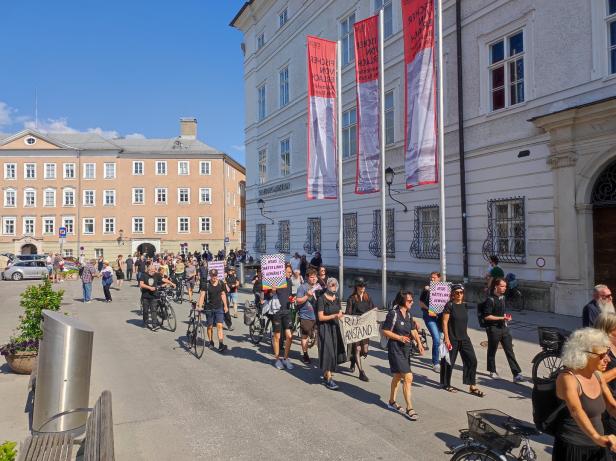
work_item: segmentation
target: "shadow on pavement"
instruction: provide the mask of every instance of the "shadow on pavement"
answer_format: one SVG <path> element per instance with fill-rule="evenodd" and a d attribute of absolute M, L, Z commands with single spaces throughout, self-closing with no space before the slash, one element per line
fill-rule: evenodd
<path fill-rule="evenodd" d="M 532 390 L 531 388 L 523 384 L 519 384 L 515 383 L 510 380 L 498 378 L 496 379 L 491 378 L 483 378 L 477 379 L 477 384 L 484 387 L 499 390 L 505 390 L 511 393 L 516 395 L 508 398 L 524 398 L 529 399 L 531 398 Z"/>
<path fill-rule="evenodd" d="M 0 367 L 0 373 L 3 374 L 13 374 L 13 372 L 10 368 L 8 364 L 9 363 L 3 363 Z"/>
<path fill-rule="evenodd" d="M 444 442 L 446 448 L 449 448 L 458 445 L 462 443 L 462 440 L 456 435 L 454 435 L 442 432 L 438 432 L 434 434 L 437 438 Z"/>
<path fill-rule="evenodd" d="M 126 323 L 137 326 L 141 328 L 143 328 L 143 320 L 141 319 L 130 319 L 126 320 Z"/>
<path fill-rule="evenodd" d="M 253 348 L 239 347 L 232 347 L 224 354 L 236 358 L 241 359 L 268 364 L 272 365 L 274 360 L 261 354 Z"/>

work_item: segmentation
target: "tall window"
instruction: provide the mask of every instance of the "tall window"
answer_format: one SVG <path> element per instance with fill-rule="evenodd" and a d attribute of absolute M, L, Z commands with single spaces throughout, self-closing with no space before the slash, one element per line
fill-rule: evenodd
<path fill-rule="evenodd" d="M 200 175 L 211 175 L 211 161 L 200 161 Z"/>
<path fill-rule="evenodd" d="M 375 0 L 375 10 L 377 11 L 383 8 L 384 12 L 384 37 L 387 38 L 393 34 L 393 17 L 392 0 Z"/>
<path fill-rule="evenodd" d="M 358 252 L 358 240 L 357 217 L 357 213 L 345 213 L 343 217 L 343 245 L 344 255 L 349 256 L 357 256 Z"/>
<path fill-rule="evenodd" d="M 263 120 L 266 116 L 266 88 L 265 84 L 264 84 L 257 88 L 257 93 L 258 119 L 259 121 Z"/>
<path fill-rule="evenodd" d="M 94 234 L 95 224 L 95 219 L 93 218 L 84 218 L 83 221 L 83 233 L 87 235 L 91 235 Z"/>
<path fill-rule="evenodd" d="M 95 204 L 95 191 L 93 190 L 84 190 L 84 198 L 83 203 L 84 201 L 84 206 L 94 206 Z"/>
<path fill-rule="evenodd" d="M 317 251 L 321 251 L 321 217 L 312 217 L 307 219 L 307 236 L 306 240 L 304 244 L 304 251 L 307 253 L 313 253 Z"/>
<path fill-rule="evenodd" d="M 382 255 L 381 246 L 381 236 L 383 231 L 381 223 L 381 210 L 373 210 L 373 223 L 372 238 L 368 246 L 370 253 L 374 256 L 379 257 Z M 386 234 L 386 254 L 387 258 L 395 258 L 395 241 L 394 218 L 394 209 L 389 207 L 386 211 L 386 226 L 385 230 Z"/>
<path fill-rule="evenodd" d="M 267 251 L 266 238 L 266 224 L 256 224 L 256 231 L 255 244 L 254 248 L 257 253 L 264 253 Z"/>
<path fill-rule="evenodd" d="M 211 233 L 211 218 L 209 217 L 200 217 L 199 220 L 199 229 L 201 233 Z"/>
<path fill-rule="evenodd" d="M 24 178 L 27 179 L 36 179 L 36 164 L 32 163 L 26 163 L 25 165 L 24 174 Z"/>
<path fill-rule="evenodd" d="M 133 204 L 144 204 L 144 188 L 133 188 L 133 201 L 132 199 Z"/>
<path fill-rule="evenodd" d="M 440 231 L 439 206 L 422 206 L 415 209 L 414 238 L 410 250 L 411 255 L 420 259 L 438 259 L 440 256 Z"/>
<path fill-rule="evenodd" d="M 5 163 L 4 166 L 4 178 L 7 179 L 16 179 L 16 173 L 17 165 L 14 163 Z"/>
<path fill-rule="evenodd" d="M 279 224 L 278 233 L 278 241 L 276 245 L 276 249 L 281 253 L 288 254 L 290 253 L 290 220 L 282 220 L 277 224 Z"/>
<path fill-rule="evenodd" d="M 47 207 L 55 207 L 56 199 L 56 191 L 52 189 L 46 189 L 44 193 L 44 206 Z"/>
<path fill-rule="evenodd" d="M 182 204 L 186 204 L 190 203 L 190 189 L 188 188 L 179 188 L 178 191 L 178 203 Z"/>
<path fill-rule="evenodd" d="M 526 257 L 525 232 L 525 216 L 524 197 L 517 197 L 515 198 L 488 200 L 488 224 L 487 237 L 483 245 L 483 252 L 486 259 L 491 255 L 497 255 L 501 261 L 509 263 L 525 263 Z"/>
<path fill-rule="evenodd" d="M 44 179 L 56 179 L 56 164 L 54 163 L 45 163 L 44 166 Z"/>
<path fill-rule="evenodd" d="M 178 164 L 178 175 L 189 175 L 189 162 L 187 161 L 179 161 Z"/>
<path fill-rule="evenodd" d="M 210 204 L 211 202 L 211 188 L 200 188 L 200 203 L 206 203 Z"/>
<path fill-rule="evenodd" d="M 65 163 L 64 166 L 64 179 L 75 179 L 76 175 L 75 174 L 75 164 L 73 163 Z"/>
<path fill-rule="evenodd" d="M 356 154 L 356 108 L 343 112 L 342 119 L 342 146 L 343 158 L 348 158 Z"/>
<path fill-rule="evenodd" d="M 350 63 L 354 60 L 354 33 L 353 26 L 355 22 L 355 12 L 340 22 L 340 34 L 342 49 L 342 65 L 344 66 Z"/>
<path fill-rule="evenodd" d="M 132 220 L 132 232 L 135 233 L 143 233 L 144 231 L 144 218 L 142 217 L 133 217 Z"/>
<path fill-rule="evenodd" d="M 105 190 L 104 193 L 104 205 L 107 206 L 115 206 L 116 202 L 116 191 L 114 190 Z"/>
<path fill-rule="evenodd" d="M 289 102 L 289 75 L 288 66 L 279 71 L 279 101 L 280 107 L 286 106 Z"/>
<path fill-rule="evenodd" d="M 288 11 L 286 7 L 284 10 L 279 13 L 279 28 L 283 27 L 287 22 L 288 20 Z"/>
<path fill-rule="evenodd" d="M 133 170 L 132 174 L 135 175 L 143 175 L 144 173 L 144 162 L 142 161 L 133 161 Z"/>
<path fill-rule="evenodd" d="M 490 90 L 491 110 L 498 110 L 518 104 L 525 100 L 524 87 L 524 36 L 523 31 L 518 31 L 513 34 L 507 36 L 489 45 L 490 61 L 489 71 L 490 75 Z"/>
<path fill-rule="evenodd" d="M 3 224 L 3 234 L 6 235 L 14 235 L 15 233 L 16 222 L 16 218 L 12 217 L 4 217 L 2 218 Z"/>
<path fill-rule="evenodd" d="M 16 207 L 16 190 L 12 189 L 8 189 L 4 191 L 4 206 L 7 207 Z"/>
<path fill-rule="evenodd" d="M 35 218 L 33 217 L 24 217 L 23 220 L 23 233 L 26 235 L 34 235 L 35 231 Z"/>
<path fill-rule="evenodd" d="M 66 229 L 67 234 L 74 234 L 74 218 L 72 217 L 63 217 L 62 224 Z"/>
<path fill-rule="evenodd" d="M 104 178 L 107 179 L 112 179 L 116 177 L 116 164 L 114 163 L 105 163 L 104 166 Z"/>
<path fill-rule="evenodd" d="M 43 220 L 43 233 L 46 234 L 55 234 L 55 218 L 53 217 L 44 217 Z"/>
<path fill-rule="evenodd" d="M 190 218 L 188 217 L 179 217 L 178 220 L 178 232 L 181 233 L 187 233 L 189 232 L 190 222 Z"/>
<path fill-rule="evenodd" d="M 75 191 L 72 189 L 64 189 L 63 192 L 63 206 L 74 206 L 75 204 Z"/>
<path fill-rule="evenodd" d="M 104 223 L 103 227 L 104 233 L 109 234 L 111 234 L 115 233 L 115 218 L 104 218 L 103 225 Z"/>
<path fill-rule="evenodd" d="M 84 165 L 84 179 L 95 179 L 96 173 L 96 164 L 92 163 L 87 163 L 85 164 Z"/>
<path fill-rule="evenodd" d="M 24 193 L 24 206 L 29 207 L 35 207 L 36 205 L 36 191 L 31 189 L 26 189 Z"/>
<path fill-rule="evenodd" d="M 607 18 L 608 32 L 608 41 L 609 63 L 609 74 L 616 74 L 616 0 L 608 0 L 608 14 Z"/>
<path fill-rule="evenodd" d="M 257 50 L 260 50 L 265 44 L 265 37 L 264 33 L 260 33 L 257 37 Z"/>
<path fill-rule="evenodd" d="M 259 180 L 259 184 L 264 184 L 267 179 L 267 149 L 263 149 L 258 151 L 258 160 Z"/>
<path fill-rule="evenodd" d="M 167 203 L 167 189 L 165 188 L 156 188 L 155 193 L 156 199 L 156 203 Z"/>
<path fill-rule="evenodd" d="M 156 164 L 156 175 L 166 175 L 167 173 L 167 162 L 165 161 L 157 161 Z"/>
<path fill-rule="evenodd" d="M 290 166 L 291 161 L 290 152 L 290 141 L 288 137 L 287 139 L 280 141 L 280 160 L 281 158 L 280 168 L 281 176 L 286 176 L 290 174 L 291 164 Z"/>
<path fill-rule="evenodd" d="M 167 218 L 165 217 L 157 217 L 156 220 L 156 225 L 155 230 L 156 228 L 156 233 L 166 233 L 167 231 Z"/>
<path fill-rule="evenodd" d="M 385 137 L 386 145 L 391 144 L 395 142 L 394 115 L 394 94 L 393 90 L 389 91 L 385 94 Z"/>

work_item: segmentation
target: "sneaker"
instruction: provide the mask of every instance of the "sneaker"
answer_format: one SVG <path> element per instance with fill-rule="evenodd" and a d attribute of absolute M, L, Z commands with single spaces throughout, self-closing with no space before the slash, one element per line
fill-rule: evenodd
<path fill-rule="evenodd" d="M 310 364 L 311 362 L 311 361 L 307 353 L 304 353 L 301 359 L 302 363 L 306 364 Z"/>
<path fill-rule="evenodd" d="M 496 379 L 500 378 L 499 374 L 496 372 L 490 372 L 490 378 L 495 379 Z"/>
<path fill-rule="evenodd" d="M 289 359 L 284 359 L 283 358 L 282 363 L 287 370 L 292 370 L 294 367 L 292 363 L 291 363 Z"/>
<path fill-rule="evenodd" d="M 279 370 L 283 370 L 284 368 L 283 362 L 280 359 L 276 360 L 276 361 L 274 366 Z"/>
<path fill-rule="evenodd" d="M 330 379 L 330 380 L 325 382 L 325 385 L 328 389 L 333 390 L 338 390 L 339 388 L 339 387 L 334 381 Z"/>
<path fill-rule="evenodd" d="M 525 380 L 522 374 L 520 373 L 516 375 L 515 375 L 513 379 L 513 382 L 518 383 L 524 382 Z"/>
<path fill-rule="evenodd" d="M 218 347 L 218 352 L 220 353 L 224 353 L 228 348 L 227 345 L 223 344 L 220 344 L 219 349 Z"/>
<path fill-rule="evenodd" d="M 213 350 L 216 349 L 214 341 L 210 341 L 209 344 L 209 348 Z"/>
<path fill-rule="evenodd" d="M 362 369 L 359 374 L 359 379 L 364 382 L 369 382 L 369 378 L 366 375 Z"/>
<path fill-rule="evenodd" d="M 434 372 L 439 373 L 440 373 L 440 364 L 436 364 L 432 366 L 434 367 L 433 368 Z"/>

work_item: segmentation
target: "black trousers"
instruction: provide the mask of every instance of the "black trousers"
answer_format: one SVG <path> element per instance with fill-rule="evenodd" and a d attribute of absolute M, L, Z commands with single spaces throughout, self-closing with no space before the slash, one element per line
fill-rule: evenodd
<path fill-rule="evenodd" d="M 132 276 L 133 272 L 132 268 L 127 268 L 127 274 L 126 272 L 127 277 L 127 280 L 130 281 L 132 280 Z"/>
<path fill-rule="evenodd" d="M 141 303 L 142 301 L 142 315 L 144 326 L 147 325 L 148 319 L 151 311 L 152 313 L 156 307 L 156 303 L 159 301 L 155 298 L 142 298 Z"/>
<path fill-rule="evenodd" d="M 514 376 L 521 373 L 521 369 L 517 361 L 513 350 L 512 337 L 507 327 L 494 326 L 490 326 L 486 328 L 488 340 L 487 359 L 487 366 L 488 372 L 496 372 L 495 358 L 499 343 L 502 345 L 504 351 L 511 371 Z"/>
<path fill-rule="evenodd" d="M 105 298 L 107 301 L 111 301 L 112 299 L 110 290 L 110 286 L 103 284 L 103 289 L 105 297 Z"/>
<path fill-rule="evenodd" d="M 445 359 L 441 359 L 440 383 L 445 387 L 451 386 L 451 378 L 453 370 L 458 354 L 461 356 L 463 365 L 463 383 L 467 385 L 476 385 L 476 380 L 477 360 L 473 346 L 469 337 L 459 340 L 450 338 L 452 348 L 449 352 L 451 364 L 450 366 Z"/>

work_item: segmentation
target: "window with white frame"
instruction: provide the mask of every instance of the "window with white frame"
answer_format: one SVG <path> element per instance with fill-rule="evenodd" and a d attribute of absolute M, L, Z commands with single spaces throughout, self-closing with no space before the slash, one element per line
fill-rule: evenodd
<path fill-rule="evenodd" d="M 188 188 L 178 188 L 178 203 L 183 204 L 189 204 L 190 202 L 190 189 Z"/>
<path fill-rule="evenodd" d="M 132 202 L 134 204 L 144 204 L 144 188 L 133 188 L 132 191 L 133 192 L 132 197 L 133 195 Z"/>
<path fill-rule="evenodd" d="M 342 117 L 342 148 L 343 158 L 350 158 L 356 154 L 356 128 L 357 124 L 356 113 L 356 109 L 354 108 L 343 112 Z"/>
<path fill-rule="evenodd" d="M 289 74 L 288 65 L 279 71 L 279 106 L 282 107 L 286 106 L 289 102 Z"/>
<path fill-rule="evenodd" d="M 394 94 L 393 90 L 386 92 L 385 97 L 385 137 L 386 145 L 391 144 L 395 142 L 395 129 L 394 98 Z"/>
<path fill-rule="evenodd" d="M 95 257 L 98 258 L 103 257 L 104 255 L 104 249 L 100 248 L 96 248 L 94 249 L 95 253 Z"/>
<path fill-rule="evenodd" d="M 95 219 L 93 218 L 84 218 L 83 221 L 83 233 L 86 235 L 90 235 L 94 234 L 95 228 Z"/>
<path fill-rule="evenodd" d="M 85 163 L 83 167 L 83 178 L 86 179 L 95 179 L 96 175 L 96 164 L 94 163 Z"/>
<path fill-rule="evenodd" d="M 23 233 L 26 235 L 34 235 L 35 233 L 35 217 L 24 217 L 23 220 Z"/>
<path fill-rule="evenodd" d="M 290 139 L 286 138 L 280 142 L 280 170 L 281 176 L 289 176 L 291 169 L 291 162 L 290 143 Z"/>
<path fill-rule="evenodd" d="M 261 149 L 258 153 L 258 162 L 259 180 L 259 184 L 264 184 L 267 179 L 267 149 Z"/>
<path fill-rule="evenodd" d="M 44 192 L 44 206 L 47 207 L 55 207 L 56 201 L 56 191 L 53 189 L 46 189 Z"/>
<path fill-rule="evenodd" d="M 607 0 L 607 14 L 608 42 L 609 64 L 609 74 L 616 74 L 616 0 Z"/>
<path fill-rule="evenodd" d="M 525 101 L 525 97 L 524 84 L 525 80 L 524 45 L 524 34 L 522 29 L 493 42 L 489 46 L 489 59 L 490 105 L 492 111 L 510 107 Z"/>
<path fill-rule="evenodd" d="M 285 9 L 280 12 L 279 15 L 279 28 L 283 27 L 287 22 L 288 20 L 288 11 L 286 7 Z"/>
<path fill-rule="evenodd" d="M 23 166 L 25 167 L 24 172 L 24 178 L 27 179 L 36 179 L 36 164 L 32 163 L 27 163 Z"/>
<path fill-rule="evenodd" d="M 24 206 L 27 207 L 35 207 L 36 205 L 36 191 L 33 189 L 26 189 L 24 192 Z"/>
<path fill-rule="evenodd" d="M 17 164 L 15 163 L 5 163 L 4 166 L 4 179 L 16 179 Z"/>
<path fill-rule="evenodd" d="M 178 217 L 178 232 L 181 233 L 188 233 L 190 228 L 190 218 L 188 217 Z"/>
<path fill-rule="evenodd" d="M 259 121 L 263 120 L 266 116 L 266 88 L 265 83 L 257 88 L 257 95 L 258 119 Z"/>
<path fill-rule="evenodd" d="M 144 162 L 142 161 L 133 161 L 132 166 L 133 166 L 132 173 L 134 175 L 144 175 Z"/>
<path fill-rule="evenodd" d="M 44 179 L 56 179 L 56 164 L 54 163 L 45 163 L 44 166 Z"/>
<path fill-rule="evenodd" d="M 167 203 L 167 188 L 156 188 L 155 191 L 155 198 L 156 202 L 154 203 L 162 204 Z"/>
<path fill-rule="evenodd" d="M 114 190 L 105 190 L 104 193 L 104 206 L 115 206 L 116 202 L 116 191 Z"/>
<path fill-rule="evenodd" d="M 64 189 L 63 192 L 63 206 L 71 206 L 71 207 L 75 205 L 75 193 L 74 189 Z"/>
<path fill-rule="evenodd" d="M 211 161 L 200 161 L 200 175 L 211 175 Z"/>
<path fill-rule="evenodd" d="M 156 175 L 166 175 L 167 173 L 167 162 L 165 161 L 157 161 L 156 164 Z"/>
<path fill-rule="evenodd" d="M 257 36 L 257 50 L 260 50 L 265 44 L 265 36 L 264 31 Z"/>
<path fill-rule="evenodd" d="M 4 207 L 16 207 L 16 190 L 14 189 L 6 189 L 4 192 Z"/>
<path fill-rule="evenodd" d="M 386 39 L 393 34 L 393 15 L 392 0 L 375 0 L 375 12 L 383 8 L 384 13 L 384 38 Z"/>
<path fill-rule="evenodd" d="M 167 217 L 156 217 L 156 222 L 155 229 L 156 233 L 167 233 Z"/>
<path fill-rule="evenodd" d="M 342 50 L 342 65 L 344 66 L 354 61 L 354 31 L 353 26 L 355 22 L 355 13 L 353 13 L 340 22 L 340 35 Z"/>
<path fill-rule="evenodd" d="M 103 229 L 104 233 L 109 234 L 111 234 L 115 233 L 115 218 L 111 217 L 112 218 L 104 218 L 103 223 Z"/>
<path fill-rule="evenodd" d="M 63 251 L 63 257 L 73 257 L 73 249 L 68 248 L 64 248 Z"/>
<path fill-rule="evenodd" d="M 63 165 L 64 169 L 64 179 L 75 179 L 76 175 L 75 174 L 75 164 L 73 163 L 66 163 Z"/>
<path fill-rule="evenodd" d="M 144 233 L 144 218 L 142 217 L 133 217 L 132 220 L 132 232 L 135 233 Z"/>
<path fill-rule="evenodd" d="M 55 234 L 55 218 L 53 217 L 43 217 L 43 234 L 49 235 L 51 234 Z"/>
<path fill-rule="evenodd" d="M 200 203 L 204 203 L 211 204 L 211 188 L 200 188 Z"/>
<path fill-rule="evenodd" d="M 62 220 L 62 224 L 66 229 L 67 234 L 72 235 L 70 234 L 74 234 L 74 217 L 63 217 Z"/>
<path fill-rule="evenodd" d="M 105 163 L 104 166 L 104 178 L 107 179 L 112 179 L 116 177 L 116 164 L 114 163 Z"/>
<path fill-rule="evenodd" d="M 4 217 L 2 218 L 3 224 L 3 234 L 6 235 L 15 235 L 16 219 L 15 217 Z"/>
<path fill-rule="evenodd" d="M 178 161 L 178 175 L 189 175 L 189 161 Z"/>
<path fill-rule="evenodd" d="M 95 191 L 93 190 L 84 190 L 84 195 L 83 202 L 84 206 L 94 206 L 95 204 Z"/>
<path fill-rule="evenodd" d="M 201 233 L 210 233 L 212 232 L 211 221 L 211 217 L 200 217 L 199 220 L 199 229 Z"/>

